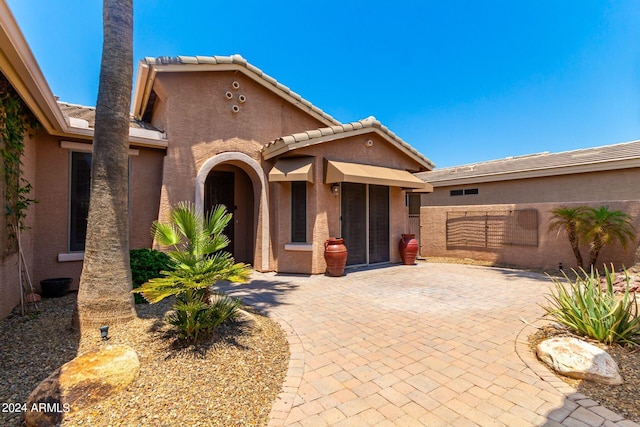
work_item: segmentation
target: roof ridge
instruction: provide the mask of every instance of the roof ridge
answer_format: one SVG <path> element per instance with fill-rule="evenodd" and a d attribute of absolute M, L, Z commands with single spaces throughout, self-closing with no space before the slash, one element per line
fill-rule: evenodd
<path fill-rule="evenodd" d="M 527 159 L 540 156 L 556 156 L 570 154 L 576 154 L 576 153 L 594 150 L 599 150 L 636 143 L 640 143 L 640 140 L 635 140 L 626 142 L 610 144 L 606 145 L 569 150 L 554 152 L 546 151 L 535 153 L 521 155 L 509 156 L 501 158 L 482 161 L 451 166 L 435 169 L 431 172 L 453 170 L 473 167 L 491 163 L 508 162 L 523 159 Z"/>
<path fill-rule="evenodd" d="M 368 116 L 367 118 L 356 121 L 331 126 L 308 130 L 291 134 L 282 136 L 271 141 L 261 147 L 261 152 L 267 148 L 281 142 L 287 145 L 335 134 L 339 134 L 365 128 L 374 128 L 378 129 L 400 145 L 406 150 L 433 168 L 433 162 L 385 126 L 373 116 Z"/>
<path fill-rule="evenodd" d="M 148 65 L 199 65 L 234 64 L 242 66 L 278 90 L 293 98 L 312 112 L 319 115 L 327 121 L 336 125 L 342 124 L 338 120 L 313 104 L 257 67 L 253 66 L 241 54 L 234 54 L 229 56 L 221 56 L 217 55 L 211 56 L 183 56 L 179 55 L 174 57 L 165 56 L 153 57 L 146 57 L 142 60 Z"/>
<path fill-rule="evenodd" d="M 62 104 L 71 107 L 76 107 L 90 109 L 94 110 L 97 108 L 94 106 L 88 106 L 80 104 L 72 103 L 59 100 L 56 100 L 57 104 Z"/>

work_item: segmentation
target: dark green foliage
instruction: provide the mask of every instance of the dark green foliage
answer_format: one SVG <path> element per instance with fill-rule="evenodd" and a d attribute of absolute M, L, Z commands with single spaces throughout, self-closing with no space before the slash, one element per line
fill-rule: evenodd
<path fill-rule="evenodd" d="M 132 277 L 133 289 L 139 288 L 141 285 L 154 278 L 162 277 L 162 272 L 173 269 L 169 256 L 162 252 L 153 249 L 143 248 L 130 250 L 130 264 Z M 147 303 L 143 296 L 135 292 L 134 296 L 136 304 Z"/>
<path fill-rule="evenodd" d="M 32 189 L 31 184 L 22 177 L 22 158 L 24 154 L 24 138 L 29 128 L 35 129 L 39 126 L 37 121 L 10 84 L 2 74 L 0 74 L 0 171 L 0 184 L 3 188 L 0 194 L 4 195 L 2 202 L 2 210 L 6 220 L 0 221 L 7 227 L 8 235 L 11 240 L 7 242 L 0 242 L 4 248 L 3 254 L 14 252 L 17 248 L 17 231 L 26 229 L 24 222 L 29 205 L 38 201 L 27 197 Z"/>
<path fill-rule="evenodd" d="M 168 254 L 172 262 L 172 270 L 163 271 L 161 276 L 149 280 L 133 292 L 141 295 L 152 304 L 171 296 L 175 296 L 174 312 L 166 320 L 177 328 L 181 337 L 193 343 L 201 339 L 210 337 L 217 326 L 236 315 L 240 302 L 215 292 L 211 297 L 211 288 L 219 281 L 243 282 L 249 279 L 250 269 L 246 264 L 236 263 L 231 255 L 223 250 L 230 241 L 222 232 L 233 216 L 222 206 L 216 206 L 206 217 L 197 212 L 192 202 L 181 202 L 172 210 L 169 223 L 154 222 L 152 231 L 155 241 L 169 249 Z"/>
<path fill-rule="evenodd" d="M 188 340 L 194 343 L 201 339 L 209 338 L 216 328 L 221 324 L 226 321 L 237 317 L 240 304 L 239 300 L 220 294 L 214 294 L 211 298 L 211 302 L 206 302 L 207 294 L 199 291 L 202 290 L 192 290 L 179 294 L 176 298 L 176 302 L 174 306 L 174 313 L 168 316 L 167 322 L 177 328 L 182 339 Z"/>

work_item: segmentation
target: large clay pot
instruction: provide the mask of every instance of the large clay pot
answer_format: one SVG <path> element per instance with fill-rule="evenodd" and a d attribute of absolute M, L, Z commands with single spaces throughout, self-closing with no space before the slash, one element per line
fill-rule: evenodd
<path fill-rule="evenodd" d="M 340 277 L 338 276 L 343 276 L 347 258 L 347 249 L 344 243 L 344 238 L 330 238 L 325 241 L 324 245 L 325 247 L 324 256 L 327 266 L 327 272 L 329 276 Z"/>
<path fill-rule="evenodd" d="M 414 265 L 416 257 L 418 253 L 419 246 L 414 234 L 402 234 L 401 239 L 398 246 L 402 261 L 404 265 Z"/>

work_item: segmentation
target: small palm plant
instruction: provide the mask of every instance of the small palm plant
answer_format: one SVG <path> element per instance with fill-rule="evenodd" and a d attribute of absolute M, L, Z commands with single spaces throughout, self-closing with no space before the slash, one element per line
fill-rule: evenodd
<path fill-rule="evenodd" d="M 626 249 L 628 241 L 633 241 L 636 236 L 636 230 L 632 223 L 632 217 L 627 213 L 617 210 L 610 210 L 608 206 L 601 206 L 597 208 L 589 208 L 585 211 L 584 216 L 580 231 L 585 241 L 590 241 L 590 252 L 589 265 L 593 267 L 596 263 L 597 259 L 602 248 L 617 241 Z"/>
<path fill-rule="evenodd" d="M 197 213 L 193 204 L 188 202 L 181 202 L 171 211 L 169 223 L 153 222 L 152 233 L 156 241 L 161 245 L 169 248 L 168 254 L 173 264 L 173 270 L 162 272 L 163 277 L 151 279 L 133 292 L 140 293 L 151 303 L 156 303 L 170 296 L 177 296 L 173 314 L 168 317 L 168 322 L 178 328 L 182 337 L 195 343 L 198 339 L 210 336 L 217 326 L 226 320 L 237 316 L 240 303 L 236 300 L 220 294 L 212 296 L 209 288 L 219 281 L 244 282 L 249 278 L 249 266 L 242 263 L 236 263 L 231 255 L 223 249 L 229 244 L 229 240 L 223 233 L 225 227 L 232 218 L 223 205 L 217 205 L 206 217 Z"/>
<path fill-rule="evenodd" d="M 587 207 L 581 206 L 572 208 L 566 207 L 560 207 L 556 208 L 551 211 L 552 215 L 549 227 L 549 231 L 566 232 L 573 252 L 577 262 L 578 267 L 582 269 L 584 265 L 580 250 L 579 230 L 580 230 L 585 219 L 585 212 L 587 211 Z"/>
<path fill-rule="evenodd" d="M 605 285 L 603 290 L 601 278 L 597 271 L 591 270 L 590 275 L 581 269 L 579 273 L 575 272 L 577 278 L 573 282 L 565 275 L 567 286 L 560 280 L 552 277 L 556 290 L 546 297 L 548 304 L 542 306 L 546 313 L 562 324 L 568 327 L 578 334 L 590 337 L 607 344 L 624 343 L 637 345 L 640 332 L 640 317 L 638 317 L 638 305 L 634 294 L 629 292 L 630 277 L 625 272 L 626 286 L 623 296 L 615 295 L 613 284 L 616 276 L 612 266 L 610 271 L 605 267 Z"/>

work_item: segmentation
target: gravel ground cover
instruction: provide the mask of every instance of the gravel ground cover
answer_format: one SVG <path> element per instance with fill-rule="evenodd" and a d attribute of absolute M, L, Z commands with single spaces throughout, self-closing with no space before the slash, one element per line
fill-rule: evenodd
<path fill-rule="evenodd" d="M 80 353 L 108 344 L 126 344 L 136 349 L 141 365 L 139 376 L 127 390 L 96 405 L 67 415 L 63 426 L 172 426 L 179 425 L 202 426 L 227 426 L 266 425 L 272 405 L 283 384 L 288 367 L 289 351 L 286 337 L 275 321 L 253 312 L 250 320 L 228 323 L 220 328 L 216 337 L 196 347 L 184 347 L 162 319 L 171 306 L 171 300 L 151 305 L 136 305 L 139 319 L 122 326 L 112 326 L 109 331 L 110 341 L 100 341 L 99 331 L 87 331 L 83 337 L 67 329 L 75 300 L 74 293 L 62 298 L 44 300 L 39 303 L 40 313 L 24 316 L 12 316 L 0 322 L 0 405 L 0 426 L 24 426 L 19 404 L 24 404 L 30 392 L 54 370 Z"/>

